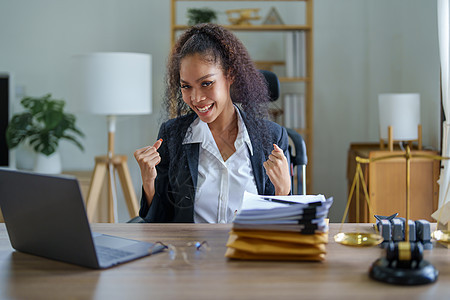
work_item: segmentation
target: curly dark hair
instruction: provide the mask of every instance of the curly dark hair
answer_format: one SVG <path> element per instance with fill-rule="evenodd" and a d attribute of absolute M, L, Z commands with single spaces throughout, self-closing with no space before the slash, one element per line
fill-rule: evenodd
<path fill-rule="evenodd" d="M 183 101 L 180 85 L 180 62 L 184 57 L 195 54 L 200 54 L 206 61 L 219 64 L 225 76 L 233 79 L 230 91 L 231 99 L 246 115 L 246 126 L 256 132 L 255 136 L 264 144 L 266 131 L 264 119 L 268 118 L 268 104 L 270 100 L 267 85 L 263 75 L 257 70 L 247 50 L 240 40 L 230 31 L 217 24 L 206 23 L 192 26 L 179 37 L 170 54 L 167 65 L 165 100 L 164 104 L 168 117 L 179 117 L 196 113 Z M 180 124 L 181 129 L 175 131 L 182 141 L 189 124 Z M 182 118 L 187 121 L 193 118 Z"/>

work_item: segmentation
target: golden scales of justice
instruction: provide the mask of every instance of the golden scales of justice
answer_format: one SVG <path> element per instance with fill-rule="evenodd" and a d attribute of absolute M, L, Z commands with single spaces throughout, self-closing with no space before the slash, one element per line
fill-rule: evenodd
<path fill-rule="evenodd" d="M 370 200 L 362 171 L 361 164 L 401 157 L 406 158 L 406 203 L 405 240 L 397 243 L 398 244 L 390 243 L 386 250 L 386 258 L 383 257 L 376 260 L 370 268 L 370 275 L 373 279 L 395 284 L 410 285 L 429 283 L 434 282 L 437 278 L 438 272 L 430 263 L 422 259 L 423 255 L 423 247 L 421 243 L 416 243 L 410 242 L 409 226 L 410 212 L 410 160 L 414 157 L 428 158 L 434 160 L 446 160 L 450 158 L 441 156 L 421 154 L 412 154 L 408 144 L 405 152 L 400 154 L 393 154 L 369 159 L 356 157 L 357 167 L 342 220 L 339 232 L 333 237 L 336 242 L 346 246 L 359 247 L 365 247 L 376 246 L 383 242 L 383 238 L 379 233 L 377 226 L 375 226 L 376 233 L 358 232 L 342 232 L 342 226 L 347 216 L 351 200 L 355 189 L 359 191 L 361 184 L 370 214 L 372 215 Z M 450 232 L 446 230 L 435 230 L 432 234 L 432 238 L 441 243 L 446 244 L 450 244 Z M 356 219 L 359 223 L 359 192 L 356 195 Z M 419 134 L 419 147 L 421 147 L 421 140 Z M 437 222 L 439 225 L 441 209 Z M 388 144 L 392 145 L 391 137 Z M 388 130 L 392 133 L 392 127 Z M 447 188 L 445 200 L 447 196 L 448 190 Z"/>

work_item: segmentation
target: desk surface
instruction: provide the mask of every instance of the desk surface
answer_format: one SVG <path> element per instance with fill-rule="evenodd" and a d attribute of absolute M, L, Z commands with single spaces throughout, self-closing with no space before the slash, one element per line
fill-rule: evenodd
<path fill-rule="evenodd" d="M 106 270 L 93 270 L 17 252 L 11 248 L 4 224 L 0 224 L 0 299 L 233 299 L 294 299 L 418 299 L 447 299 L 450 294 L 450 251 L 438 245 L 431 251 L 426 251 L 425 258 L 436 266 L 440 273 L 438 281 L 429 285 L 409 287 L 390 285 L 371 280 L 368 275 L 368 270 L 373 261 L 383 255 L 383 250 L 377 247 L 369 248 L 353 248 L 336 244 L 332 238 L 339 229 L 339 224 L 330 224 L 330 242 L 327 246 L 328 253 L 324 262 L 277 262 L 231 261 L 224 257 L 230 225 L 170 224 L 93 224 L 92 229 L 98 232 L 149 241 L 159 241 L 176 246 L 179 253 L 187 242 L 207 240 L 211 250 L 200 253 L 198 257 L 194 257 L 194 251 L 185 250 L 189 264 L 179 256 L 171 261 L 167 252 L 147 257 Z M 356 225 L 360 229 L 370 230 L 370 224 L 344 224 L 344 231 L 355 231 Z"/>

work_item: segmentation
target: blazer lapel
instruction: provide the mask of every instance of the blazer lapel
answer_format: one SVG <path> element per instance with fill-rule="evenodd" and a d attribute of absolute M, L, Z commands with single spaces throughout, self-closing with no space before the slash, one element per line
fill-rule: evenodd
<path fill-rule="evenodd" d="M 263 195 L 264 195 L 265 187 L 265 181 L 264 179 L 265 173 L 263 173 L 263 167 L 262 165 L 265 160 L 264 159 L 264 154 L 260 145 L 257 145 L 250 136 L 251 141 L 252 139 L 253 155 L 250 155 L 251 164 L 252 164 L 253 173 L 255 180 L 258 192 L 258 194 Z"/>
<path fill-rule="evenodd" d="M 193 183 L 194 191 L 194 196 L 195 194 L 195 189 L 197 186 L 198 171 L 199 155 L 199 144 L 197 143 L 194 143 L 190 144 L 184 144 L 183 147 L 184 147 L 184 151 L 186 154 L 187 159 L 190 173 Z"/>
<path fill-rule="evenodd" d="M 246 126 L 250 140 L 251 140 L 253 151 L 253 155 L 250 155 L 250 158 L 254 176 L 258 192 L 258 194 L 263 195 L 265 194 L 265 179 L 266 175 L 263 169 L 263 164 L 266 160 L 263 149 L 261 144 L 257 142 L 254 136 L 254 133 L 250 127 L 251 126 L 247 126 L 248 122 L 247 117 L 245 112 L 238 108 L 240 112 L 242 118 Z"/>

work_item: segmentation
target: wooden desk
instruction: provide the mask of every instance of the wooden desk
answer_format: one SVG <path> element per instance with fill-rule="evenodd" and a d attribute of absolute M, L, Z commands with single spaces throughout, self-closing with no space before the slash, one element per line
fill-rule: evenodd
<path fill-rule="evenodd" d="M 99 232 L 148 241 L 160 241 L 182 247 L 186 242 L 207 240 L 211 250 L 206 252 L 206 256 L 189 256 L 190 265 L 181 260 L 171 261 L 167 252 L 144 258 L 105 270 L 92 270 L 13 251 L 9 242 L 4 224 L 0 224 L 0 299 L 7 299 L 259 299 L 418 299 L 444 299 L 450 295 L 450 250 L 436 246 L 433 250 L 425 252 L 425 258 L 437 267 L 440 273 L 438 281 L 429 285 L 410 287 L 389 285 L 369 279 L 368 272 L 370 265 L 385 252 L 377 247 L 363 249 L 347 247 L 334 243 L 332 238 L 339 228 L 339 224 L 330 224 L 330 242 L 327 246 L 328 253 L 324 262 L 284 262 L 230 261 L 224 257 L 230 224 L 92 224 L 92 230 Z M 354 231 L 356 224 L 344 224 L 344 231 Z M 360 229 L 370 230 L 370 224 L 360 224 Z"/>
<path fill-rule="evenodd" d="M 400 217 L 406 217 L 406 158 L 394 158 L 361 165 L 371 202 L 373 214 L 384 215 L 391 215 L 398 212 Z M 431 215 L 438 207 L 439 186 L 437 182 L 440 170 L 440 161 L 412 157 L 411 161 L 410 208 L 410 218 L 414 220 L 424 219 L 433 222 Z M 352 144 L 348 152 L 347 174 L 348 194 L 353 182 L 356 166 L 355 156 L 365 158 L 375 158 L 393 154 L 401 154 L 405 153 L 397 148 L 392 152 L 386 151 L 381 151 L 378 144 Z M 360 185 L 359 198 L 359 208 L 360 222 L 375 222 L 375 218 L 369 214 L 369 210 L 363 192 L 362 185 Z M 355 190 L 350 207 L 348 219 L 349 222 L 357 222 L 356 193 L 358 192 Z M 417 154 L 438 155 L 437 151 L 425 151 L 411 150 L 412 155 Z"/>

